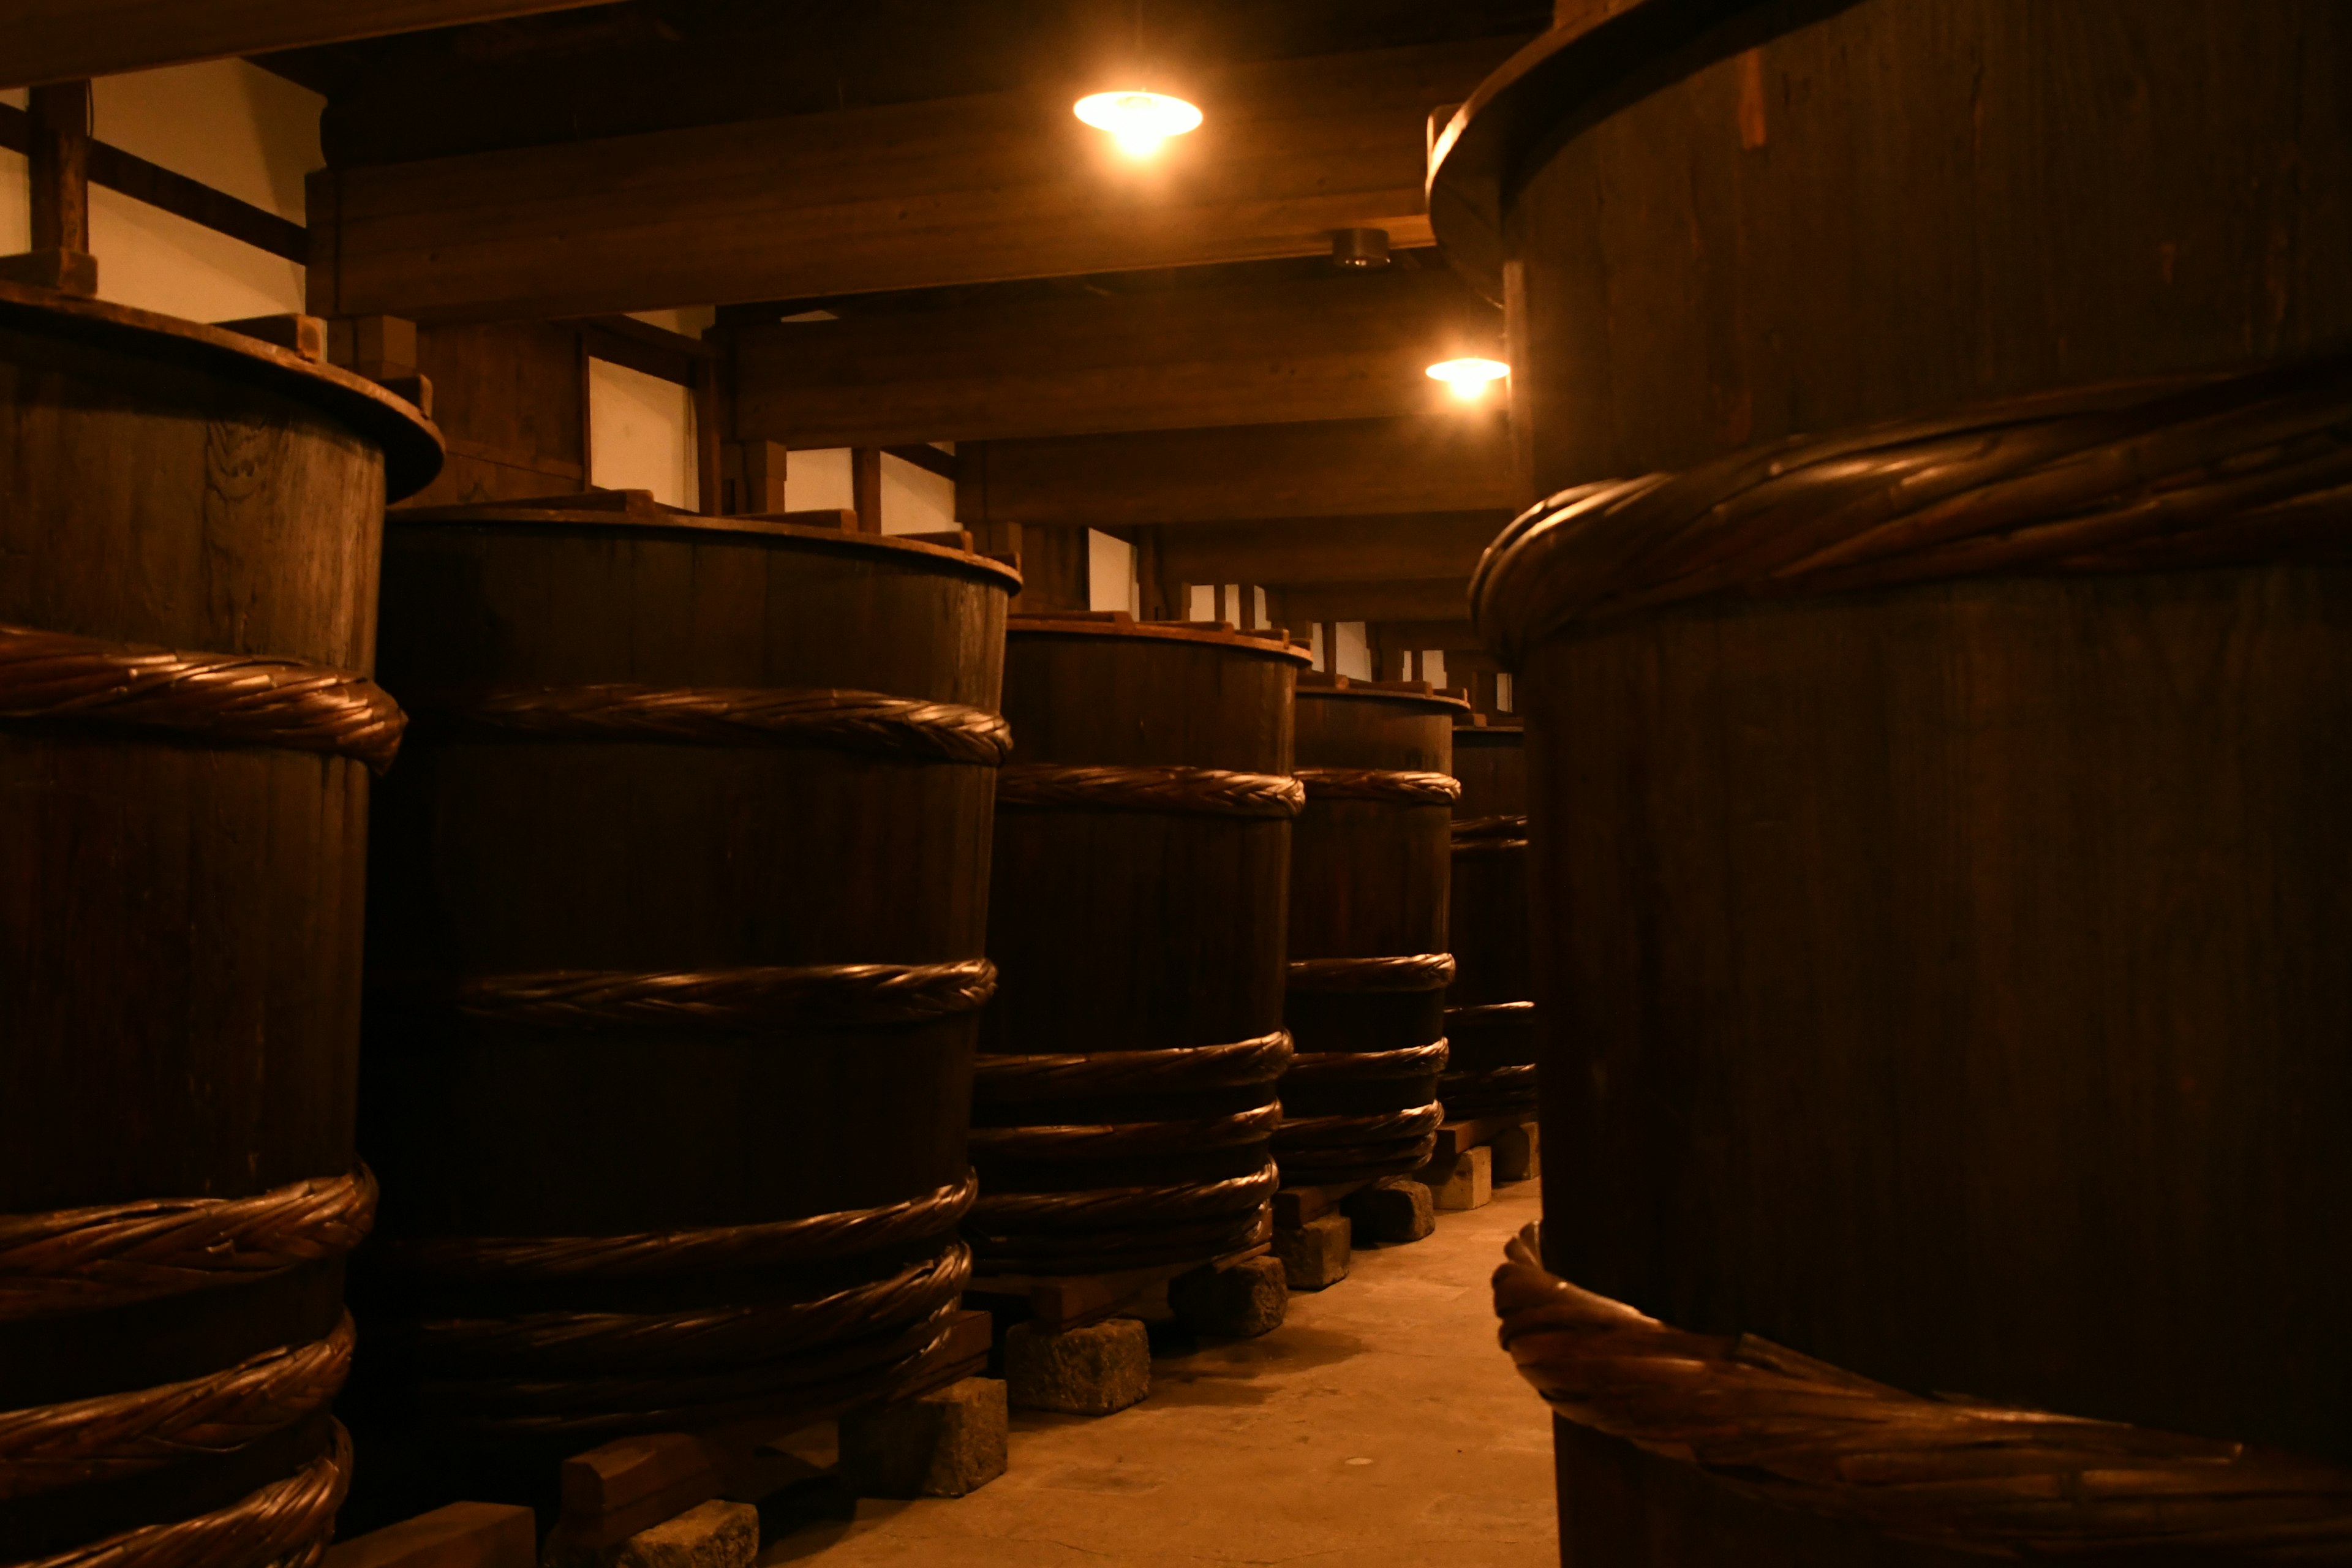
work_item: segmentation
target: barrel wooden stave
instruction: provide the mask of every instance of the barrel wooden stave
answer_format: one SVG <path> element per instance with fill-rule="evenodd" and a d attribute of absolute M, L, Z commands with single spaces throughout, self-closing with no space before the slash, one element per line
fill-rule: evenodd
<path fill-rule="evenodd" d="M 1533 1001 L 1534 988 L 1528 879 L 1528 794 L 1524 729 L 1515 726 L 1456 726 L 1453 768 L 1463 787 L 1454 807 L 1449 927 L 1457 978 L 1446 993 L 1449 1063 L 1439 1091 L 1452 1116 L 1533 1110 L 1533 1081 L 1497 1081 L 1489 1074 L 1535 1066 L 1540 1048 L 1531 1007 L 1505 1012 L 1479 1011 Z"/>
<path fill-rule="evenodd" d="M 988 945 L 1003 978 L 983 1021 L 982 1053 L 1017 1057 L 1170 1051 L 1255 1040 L 1280 1030 L 1291 824 L 1287 816 L 1206 810 L 1157 811 L 1064 804 L 998 809 Z M 1292 688 L 1301 657 L 1263 638 L 1185 627 L 1045 619 L 1017 620 L 1008 646 L 1005 706 L 1014 730 L 1013 766 L 1123 769 L 1187 768 L 1283 779 L 1292 771 Z M 986 1259 L 1051 1272 L 1087 1272 L 1167 1256 L 1212 1256 L 1262 1221 L 1265 1195 L 1241 1194 L 1210 1219 L 1176 1230 L 1141 1225 L 1108 1199 L 1087 1215 L 995 1221 L 985 1214 L 988 1194 L 1086 1194 L 1129 1187 L 1183 1187 L 1255 1174 L 1268 1161 L 1264 1135 L 1231 1142 L 1042 1158 L 1010 1150 L 980 1159 L 984 1210 L 971 1226 Z M 992 1090 L 984 1058 L 973 1123 L 992 1129 L 1062 1125 L 1135 1127 L 1231 1117 L 1273 1102 L 1273 1079 L 1224 1082 L 1181 1073 L 1145 1088 L 1086 1082 L 1042 1093 Z"/>
<path fill-rule="evenodd" d="M 0 1211 L 12 1216 L 166 1200 L 236 1200 L 351 1173 L 368 767 L 362 758 L 141 723 L 22 717 L 0 721 Z M 124 308 L 0 289 L 0 626 L 120 647 L 281 658 L 364 676 L 373 657 L 377 542 L 386 489 L 412 489 L 438 465 L 438 437 L 414 412 L 362 383 L 218 330 Z M 42 1271 L 18 1279 L 20 1309 L 0 1316 L 0 1412 L 120 1395 L 212 1375 L 266 1352 L 327 1340 L 342 1316 L 341 1248 L 320 1257 L 147 1293 L 78 1289 L 41 1307 Z M 244 1443 L 99 1479 L 0 1486 L 0 1558 L 45 1557 L 135 1528 L 231 1509 L 247 1495 L 327 1458 L 336 1435 L 324 1400 Z"/>

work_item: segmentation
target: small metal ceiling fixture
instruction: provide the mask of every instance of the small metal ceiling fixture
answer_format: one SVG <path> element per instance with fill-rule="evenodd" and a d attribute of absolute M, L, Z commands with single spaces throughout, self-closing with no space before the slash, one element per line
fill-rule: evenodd
<path fill-rule="evenodd" d="M 1382 229 L 1360 227 L 1336 230 L 1332 236 L 1331 259 L 1335 266 L 1350 268 L 1371 268 L 1387 267 L 1391 260 L 1388 231 Z"/>

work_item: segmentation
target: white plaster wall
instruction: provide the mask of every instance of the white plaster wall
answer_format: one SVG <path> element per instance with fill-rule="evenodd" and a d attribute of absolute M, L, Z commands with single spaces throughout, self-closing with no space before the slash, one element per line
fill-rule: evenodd
<path fill-rule="evenodd" d="M 1354 679 L 1370 680 L 1373 679 L 1366 622 L 1341 622 L 1337 624 L 1337 673 Z"/>
<path fill-rule="evenodd" d="M 786 505 L 790 510 L 851 510 L 855 504 L 854 479 L 850 448 L 792 450 L 787 453 Z"/>
<path fill-rule="evenodd" d="M 590 479 L 597 488 L 649 489 L 657 502 L 690 510 L 698 508 L 698 490 L 692 400 L 688 387 L 593 357 L 589 362 Z"/>
<path fill-rule="evenodd" d="M 886 455 L 881 465 L 882 533 L 901 534 L 942 531 L 960 528 L 955 514 L 955 486 L 951 479 Z M 787 456 L 786 502 L 790 510 L 854 510 L 855 486 L 850 448 L 793 449 Z M 942 443 L 941 448 L 951 453 L 953 446 Z"/>
<path fill-rule="evenodd" d="M 1139 609 L 1139 590 L 1136 572 L 1136 550 L 1132 544 L 1091 528 L 1087 531 L 1088 559 L 1088 609 L 1094 611 L 1126 611 L 1134 616 Z"/>
<path fill-rule="evenodd" d="M 16 254 L 30 248 L 28 174 L 26 157 L 12 151 L 0 150 L 0 254 Z M 27 107 L 28 89 L 0 89 L 0 101 L 19 109 Z"/>

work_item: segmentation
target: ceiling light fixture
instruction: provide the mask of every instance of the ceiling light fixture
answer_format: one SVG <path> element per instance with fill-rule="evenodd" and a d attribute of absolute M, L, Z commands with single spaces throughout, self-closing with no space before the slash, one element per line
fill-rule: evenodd
<path fill-rule="evenodd" d="M 1465 401 L 1475 401 L 1483 396 L 1488 384 L 1509 375 L 1508 364 L 1495 360 L 1478 357 L 1464 357 L 1444 361 L 1428 366 L 1425 373 L 1430 378 L 1445 384 L 1455 396 Z"/>
<path fill-rule="evenodd" d="M 1201 125 L 1203 117 L 1200 109 L 1181 99 L 1140 89 L 1094 94 L 1077 100 L 1073 109 L 1078 120 L 1112 134 L 1122 150 L 1133 156 L 1150 156 L 1169 137 L 1189 132 Z"/>

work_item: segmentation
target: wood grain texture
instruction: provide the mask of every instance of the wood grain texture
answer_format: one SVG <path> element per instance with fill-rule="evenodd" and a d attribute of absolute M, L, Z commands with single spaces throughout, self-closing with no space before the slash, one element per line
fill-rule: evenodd
<path fill-rule="evenodd" d="M 1449 1009 L 1534 1000 L 1535 990 L 1528 889 L 1528 849 L 1501 846 L 1528 837 L 1528 795 L 1523 729 L 1458 724 L 1454 731 L 1453 771 L 1463 787 L 1453 811 L 1456 824 L 1493 817 L 1521 817 L 1519 829 L 1496 835 L 1501 843 L 1455 842 L 1449 893 L 1449 936 L 1458 970 L 1445 997 Z M 1449 1076 L 1533 1063 L 1539 1058 L 1539 1038 L 1532 1015 L 1449 1017 Z M 1441 1095 L 1449 1104 L 1449 1118 L 1487 1107 L 1478 1091 L 1441 1080 Z M 1534 1109 L 1528 1096 L 1521 1091 L 1506 1097 L 1513 1109 Z"/>
<path fill-rule="evenodd" d="M 368 771 L 359 760 L 215 742 L 192 732 L 16 719 L 0 725 L 0 1213 L 14 1215 L 173 1197 L 235 1197 L 351 1171 Z M 10 294 L 0 336 L 0 623 L 114 641 L 292 658 L 360 672 L 373 662 L 377 537 L 385 491 L 385 405 L 360 398 L 339 373 L 301 371 L 293 356 L 110 305 L 48 306 Z M 0 1409 L 54 1404 L 204 1376 L 274 1348 L 324 1338 L 341 1314 L 339 1258 L 94 1311 L 37 1308 L 0 1324 Z M 206 1512 L 302 1468 L 329 1442 L 323 1411 L 243 1450 L 0 1499 L 0 1557 L 43 1557 L 127 1527 Z M 405 437 L 431 448 L 426 428 L 407 417 Z"/>
<path fill-rule="evenodd" d="M 2219 9 L 2177 0 L 2045 7 L 2008 0 L 1930 8 L 1864 4 L 1703 69 L 1607 117 L 1532 174 L 1509 215 L 1508 251 L 1527 263 L 1525 326 L 1513 355 L 1539 494 L 1583 480 L 1680 468 L 1749 443 L 2068 383 L 2168 373 L 2311 352 L 2352 331 L 2352 305 L 2325 282 L 2351 267 L 2352 20 L 2336 5 L 2279 0 Z"/>
<path fill-rule="evenodd" d="M 1421 187 L 1428 109 L 1461 98 L 1515 40 L 1478 39 L 1307 60 L 1234 65 L 1201 84 L 1205 126 L 1137 163 L 1070 115 L 1071 92 L 1047 89 L 683 129 L 590 142 L 341 169 L 324 222 L 333 225 L 333 312 L 486 319 L 546 316 L 861 291 L 1321 253 L 1336 226 L 1386 226 L 1397 244 L 1426 243 Z"/>
<path fill-rule="evenodd" d="M 336 42 L 567 8 L 582 0 L 366 0 L 324 7 L 303 0 L 234 0 L 193 7 L 152 0 L 11 0 L 0 20 L 11 37 L 8 59 L 0 68 L 0 88 L 101 76 L 233 56 Z"/>
<path fill-rule="evenodd" d="M 451 458 L 438 479 L 405 504 L 417 507 L 464 504 L 543 497 L 585 488 L 587 425 L 580 330 L 575 322 L 427 326 L 417 332 L 418 368 L 434 383 L 436 418 L 450 444 Z"/>
<path fill-rule="evenodd" d="M 1462 353 L 1500 353 L 1501 316 L 1440 268 L 1274 280 L 884 313 L 746 328 L 736 336 L 737 428 L 745 435 L 804 447 L 993 439 L 1403 416 L 1442 411 L 1449 394 L 1423 373 L 1430 363 Z"/>

